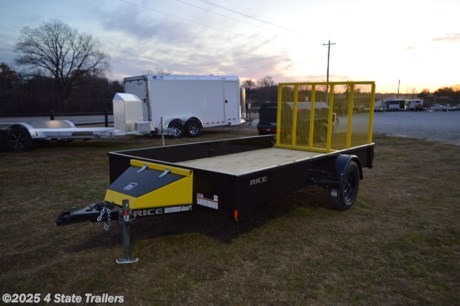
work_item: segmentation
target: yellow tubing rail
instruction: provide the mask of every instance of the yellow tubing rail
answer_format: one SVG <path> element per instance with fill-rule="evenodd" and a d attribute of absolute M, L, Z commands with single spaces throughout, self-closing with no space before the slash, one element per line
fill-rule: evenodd
<path fill-rule="evenodd" d="M 276 146 L 282 148 L 305 150 L 319 152 L 332 152 L 353 147 L 372 143 L 375 96 L 375 81 L 348 81 L 346 82 L 294 82 L 278 84 L 278 101 Z"/>

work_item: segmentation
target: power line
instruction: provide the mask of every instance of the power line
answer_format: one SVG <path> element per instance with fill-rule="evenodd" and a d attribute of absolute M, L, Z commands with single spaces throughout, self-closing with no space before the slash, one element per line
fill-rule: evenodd
<path fill-rule="evenodd" d="M 138 3 L 133 0 L 119 0 L 119 1 L 139 7 L 143 8 L 143 9 L 162 14 L 168 16 L 172 17 L 172 18 L 187 22 L 207 28 L 211 28 L 209 24 L 204 23 L 195 21 L 194 19 L 183 17 L 170 13 L 166 11 L 150 7 L 146 5 Z M 249 36 L 245 35 L 243 36 L 247 36 L 242 40 L 251 42 L 256 41 L 262 42 L 265 44 L 267 40 L 263 40 L 259 37 Z M 227 29 L 220 27 L 215 27 L 215 25 L 212 29 L 219 32 L 235 35 L 235 33 Z M 184 1 L 177 0 L 185 4 L 192 5 Z M 195 6 L 199 8 L 206 10 L 206 9 L 201 7 Z M 237 20 L 241 22 L 245 21 Z M 210 12 L 215 13 L 210 10 Z M 258 27 L 255 24 L 254 26 Z M 241 35 L 238 36 L 241 37 Z"/>
<path fill-rule="evenodd" d="M 230 12 L 256 21 L 262 23 L 281 29 L 286 31 L 293 32 L 298 32 L 296 31 L 286 27 L 275 24 L 271 22 L 260 19 L 241 12 L 213 3 L 207 0 L 199 0 L 208 4 L 219 8 Z"/>
<path fill-rule="evenodd" d="M 232 20 L 250 25 L 254 27 L 260 28 L 264 30 L 272 31 L 272 30 L 265 28 L 261 27 L 258 25 L 239 19 L 223 14 L 217 12 L 212 10 L 195 4 L 182 0 L 175 0 L 183 4 L 199 9 L 203 10 L 212 14 L 216 15 Z"/>
<path fill-rule="evenodd" d="M 188 22 L 205 27 L 209 27 L 209 25 L 203 23 L 197 22 L 195 20 L 179 16 L 162 10 L 152 8 L 132 1 L 124 0 L 118 0 L 120 1 L 129 4 L 137 6 L 142 8 L 148 10 L 162 14 L 184 21 Z M 232 32 L 228 31 L 227 31 L 223 29 L 219 29 L 222 31 L 224 31 L 230 33 Z"/>
<path fill-rule="evenodd" d="M 198 25 L 204 27 L 209 28 L 209 24 L 198 22 L 192 19 L 176 15 L 162 10 L 156 9 L 150 7 L 133 1 L 125 0 L 118 0 L 125 3 L 134 5 L 150 11 L 162 14 L 168 16 L 172 17 L 179 20 L 184 21 Z M 216 28 L 217 31 L 224 32 L 228 33 L 233 35 L 234 33 L 225 29 L 221 28 Z"/>

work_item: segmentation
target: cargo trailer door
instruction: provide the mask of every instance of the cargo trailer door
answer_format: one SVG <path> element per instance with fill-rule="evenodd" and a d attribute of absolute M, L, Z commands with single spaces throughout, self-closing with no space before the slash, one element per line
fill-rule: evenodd
<path fill-rule="evenodd" d="M 147 79 L 144 77 L 137 78 L 129 78 L 124 81 L 124 92 L 136 95 L 142 102 L 143 110 L 143 121 L 151 121 L 150 107 L 149 103 L 149 96 L 147 83 Z"/>
<path fill-rule="evenodd" d="M 239 86 L 239 82 L 224 81 L 224 112 L 226 124 L 231 125 L 235 125 L 240 123 L 240 116 L 241 110 L 240 112 L 239 93 L 240 95 Z"/>

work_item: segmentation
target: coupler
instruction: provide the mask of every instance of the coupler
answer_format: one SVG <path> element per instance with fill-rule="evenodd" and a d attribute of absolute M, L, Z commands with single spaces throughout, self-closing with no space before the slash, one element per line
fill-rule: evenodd
<path fill-rule="evenodd" d="M 74 224 L 74 223 L 91 222 L 103 222 L 110 223 L 111 220 L 118 220 L 119 214 L 119 210 L 115 209 L 115 204 L 111 202 L 103 201 L 103 202 L 91 204 L 84 208 L 79 210 L 73 211 L 73 209 L 69 209 L 60 213 L 55 224 L 59 226 Z"/>

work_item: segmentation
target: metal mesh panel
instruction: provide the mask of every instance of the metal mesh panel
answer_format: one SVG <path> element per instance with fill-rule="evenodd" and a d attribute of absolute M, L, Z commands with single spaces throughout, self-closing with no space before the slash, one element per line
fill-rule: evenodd
<path fill-rule="evenodd" d="M 279 83 L 278 90 L 277 147 L 325 152 L 329 152 L 366 144 L 372 143 L 372 132 L 375 86 L 374 82 L 320 82 L 316 83 Z"/>

